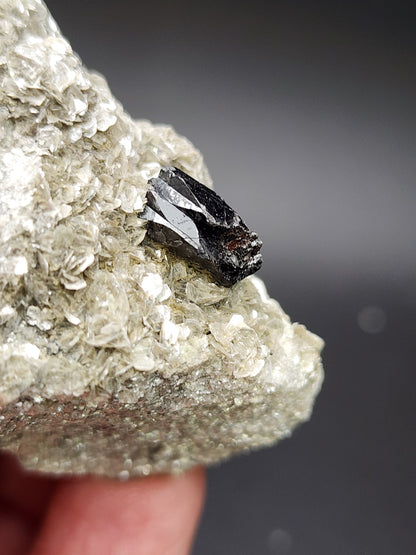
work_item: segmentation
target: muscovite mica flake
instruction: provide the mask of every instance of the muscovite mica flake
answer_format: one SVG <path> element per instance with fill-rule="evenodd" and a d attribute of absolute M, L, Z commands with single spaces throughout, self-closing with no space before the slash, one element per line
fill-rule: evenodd
<path fill-rule="evenodd" d="M 169 127 L 131 119 L 112 96 L 103 77 L 85 70 L 40 0 L 0 0 L 0 447 L 17 454 L 26 467 L 56 474 L 95 474 L 123 477 L 181 471 L 197 464 L 212 464 L 244 450 L 273 444 L 309 417 L 323 378 L 320 351 L 324 342 L 299 324 L 292 324 L 277 302 L 269 298 L 262 282 L 251 275 L 226 288 L 259 265 L 257 238 L 248 233 L 248 257 L 235 273 L 216 280 L 185 259 L 166 242 L 164 247 L 147 237 L 150 180 L 157 179 L 162 168 L 174 167 L 191 179 L 212 186 L 200 153 Z"/>

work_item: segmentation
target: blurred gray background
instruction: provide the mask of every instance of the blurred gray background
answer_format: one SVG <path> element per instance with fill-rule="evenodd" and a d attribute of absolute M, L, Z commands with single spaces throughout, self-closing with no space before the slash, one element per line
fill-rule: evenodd
<path fill-rule="evenodd" d="M 116 96 L 132 116 L 170 124 L 194 142 L 203 153 L 219 193 L 238 210 L 249 225 L 263 238 L 264 268 L 261 273 L 271 293 L 295 320 L 300 321 L 325 338 L 327 345 L 324 355 L 326 380 L 311 421 L 295 431 L 293 437 L 274 448 L 236 459 L 210 471 L 208 499 L 194 551 L 195 555 L 403 555 L 416 553 L 415 508 L 416 491 L 415 404 L 416 217 L 415 102 L 416 6 L 414 2 L 363 0 L 350 2 L 310 0 L 217 2 L 110 0 L 49 0 L 48 4 L 56 20 L 86 64 L 104 74 Z"/>

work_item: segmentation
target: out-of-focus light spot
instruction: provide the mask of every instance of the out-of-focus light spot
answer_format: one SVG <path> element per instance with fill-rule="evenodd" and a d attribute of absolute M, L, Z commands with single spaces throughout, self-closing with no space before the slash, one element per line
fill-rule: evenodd
<path fill-rule="evenodd" d="M 288 531 L 279 528 L 272 531 L 269 536 L 268 544 L 270 553 L 277 555 L 287 555 L 291 552 L 292 544 L 292 538 Z"/>
<path fill-rule="evenodd" d="M 358 313 L 357 318 L 357 323 L 361 330 L 367 333 L 374 334 L 379 333 L 383 331 L 387 323 L 387 318 L 385 312 L 381 307 L 377 306 L 366 306 L 361 309 Z"/>

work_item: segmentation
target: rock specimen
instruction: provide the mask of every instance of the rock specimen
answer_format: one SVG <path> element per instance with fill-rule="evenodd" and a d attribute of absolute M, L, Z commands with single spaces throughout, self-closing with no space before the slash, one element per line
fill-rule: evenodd
<path fill-rule="evenodd" d="M 290 434 L 294 426 L 308 418 L 323 377 L 319 354 L 323 342 L 300 325 L 291 323 L 278 304 L 268 297 L 261 281 L 251 276 L 230 287 L 221 287 L 206 273 L 146 237 L 146 220 L 142 217 L 150 180 L 158 175 L 162 167 L 173 166 L 209 186 L 210 179 L 198 150 L 168 127 L 133 121 L 113 98 L 103 78 L 84 69 L 40 0 L 0 0 L 0 447 L 16 453 L 26 467 L 56 474 L 97 474 L 123 477 L 185 470 L 193 465 L 214 463 L 240 451 L 271 444 Z"/>
<path fill-rule="evenodd" d="M 260 253 L 261 243 L 254 232 L 250 232 L 239 216 L 215 193 L 177 168 L 168 167 L 161 170 L 158 177 L 149 181 L 150 187 L 146 196 L 147 204 L 144 211 L 138 216 L 149 221 L 147 228 L 147 236 L 167 247 L 168 249 L 210 273 L 212 277 L 219 285 L 230 286 L 258 270 L 263 262 Z"/>

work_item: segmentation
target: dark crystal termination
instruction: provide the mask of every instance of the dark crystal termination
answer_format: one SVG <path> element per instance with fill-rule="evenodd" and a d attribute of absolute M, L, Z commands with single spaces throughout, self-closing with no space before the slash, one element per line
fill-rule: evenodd
<path fill-rule="evenodd" d="M 258 270 L 263 262 L 259 251 L 262 244 L 256 233 L 250 231 L 233 209 L 226 204 L 217 194 L 182 171 L 173 167 L 161 168 L 159 176 L 149 181 L 150 188 L 147 193 L 147 205 L 139 216 L 147 221 L 147 236 L 191 263 L 208 272 L 219 285 L 230 286 Z"/>

